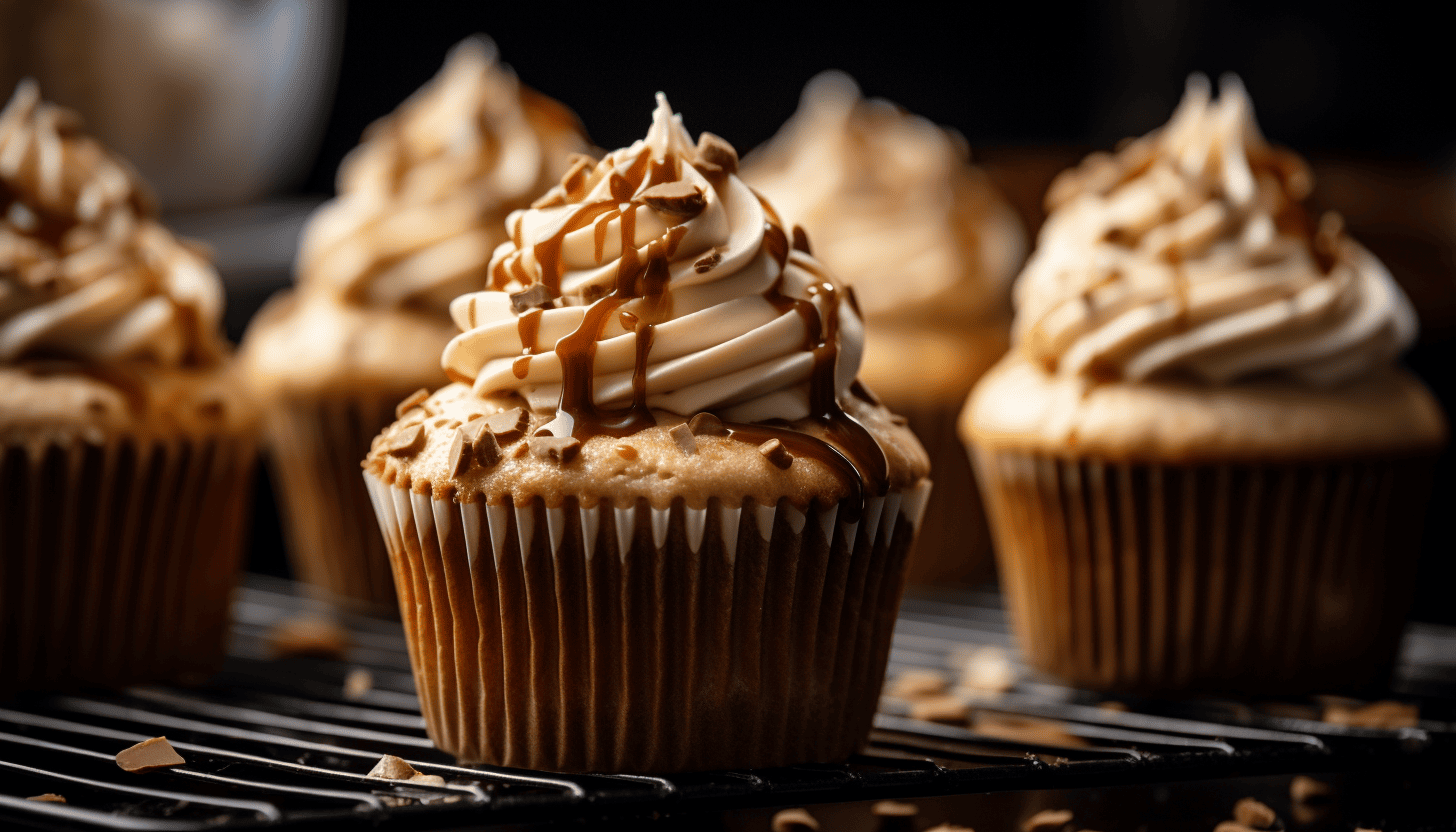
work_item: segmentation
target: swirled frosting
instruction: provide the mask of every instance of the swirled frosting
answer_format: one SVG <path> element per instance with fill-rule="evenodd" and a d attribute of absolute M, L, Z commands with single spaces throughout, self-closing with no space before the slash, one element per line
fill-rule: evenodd
<path fill-rule="evenodd" d="M 952 293 L 958 316 L 1004 306 L 1007 286 L 1024 253 L 1024 234 L 1013 212 L 982 173 L 968 164 L 969 153 L 963 138 L 882 99 L 864 99 L 853 79 L 839 71 L 826 71 L 814 77 L 804 89 L 798 111 L 771 141 L 744 158 L 744 179 L 769 199 L 787 220 L 804 226 L 821 261 L 855 288 L 857 298 L 871 319 Z"/>
<path fill-rule="evenodd" d="M 499 63 L 492 42 L 477 36 L 454 47 L 440 73 L 392 113 L 367 129 L 363 143 L 344 160 L 338 176 L 339 196 L 314 215 L 303 237 L 298 263 L 299 279 L 305 290 L 323 290 L 352 303 L 381 307 L 409 307 L 436 312 L 443 318 L 453 297 L 481 286 L 493 251 L 504 240 L 503 221 L 509 211 L 522 207 L 559 178 L 575 154 L 588 148 L 576 118 L 562 106 L 520 85 L 511 70 Z"/>
<path fill-rule="evenodd" d="M 224 292 L 208 261 L 182 244 L 159 224 L 149 196 L 131 169 L 81 130 L 80 120 L 73 112 L 42 101 L 36 84 L 22 82 L 0 116 L 0 365 L 35 359 L 65 359 L 97 364 L 139 359 L 172 368 L 213 364 L 224 352 L 218 333 Z"/>
<path fill-rule="evenodd" d="M 1334 386 L 1389 363 L 1414 338 L 1417 322 L 1408 300 L 1376 257 L 1343 234 L 1338 216 L 1329 213 L 1315 226 L 1300 205 L 1313 184 L 1305 164 L 1292 153 L 1269 146 L 1255 124 L 1251 104 L 1237 78 L 1226 76 L 1216 100 L 1205 77 L 1195 75 L 1169 124 L 1111 154 L 1095 154 L 1055 181 L 1048 195 L 1049 218 L 1015 289 L 1015 334 L 1021 348 L 1051 372 L 1094 378 L 1140 380 L 1177 374 L 1219 384 L 1261 374 L 1283 374 L 1315 385 Z"/>
<path fill-rule="evenodd" d="M 441 363 L 452 379 L 472 383 L 477 394 L 517 393 L 539 414 L 556 413 L 545 429 L 557 436 L 604 430 L 625 433 L 651 422 L 651 409 L 686 415 L 709 410 L 731 421 L 795 420 L 822 414 L 850 392 L 862 352 L 862 324 L 847 295 L 807 253 L 791 247 L 774 211 L 736 175 L 737 154 L 724 140 L 704 132 L 696 145 L 661 95 L 647 137 L 595 164 L 582 159 L 534 207 L 510 215 L 511 240 L 498 248 L 490 264 L 490 290 L 461 296 L 450 309 L 462 332 L 445 349 Z"/>

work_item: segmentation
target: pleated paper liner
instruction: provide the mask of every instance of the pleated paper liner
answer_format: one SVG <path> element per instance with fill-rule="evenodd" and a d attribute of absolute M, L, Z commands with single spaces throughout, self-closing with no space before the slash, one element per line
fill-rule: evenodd
<path fill-rule="evenodd" d="M 112 687 L 151 681 L 196 681 L 215 671 L 222 662 L 231 596 L 240 566 L 255 449 L 251 438 L 216 437 L 150 442 L 121 438 L 102 444 L 0 446 L 0 476 L 5 484 L 5 499 L 0 502 L 0 547 L 0 692 L 94 686 Z"/>
<path fill-rule="evenodd" d="M 1373 460 L 1278 465 L 1188 465 L 1117 464 L 1020 453 L 979 451 L 976 466 L 987 500 L 1013 628 L 1030 664 L 1080 687 L 1153 693 L 1204 690 L 1265 694 L 1357 690 L 1379 685 L 1388 677 L 1411 598 L 1423 511 L 1430 491 L 1431 459 Z"/>
<path fill-rule="evenodd" d="M 366 475 L 395 571 L 413 667 L 430 738 L 461 761 L 563 771 L 664 772 L 841 761 L 860 748 L 875 712 L 902 588 L 902 565 L 930 485 L 872 500 L 857 522 L 843 522 L 839 506 L 800 511 L 786 504 L 689 508 L 679 500 L 669 509 L 613 505 L 547 507 L 538 499 L 524 506 L 432 499 Z"/>
<path fill-rule="evenodd" d="M 389 560 L 380 536 L 375 532 L 369 496 L 360 480 L 360 465 L 374 437 L 395 419 L 395 405 L 410 392 L 400 394 L 283 401 L 269 413 L 270 461 L 291 560 L 296 575 L 322 600 L 359 612 L 395 617 L 398 610 Z"/>

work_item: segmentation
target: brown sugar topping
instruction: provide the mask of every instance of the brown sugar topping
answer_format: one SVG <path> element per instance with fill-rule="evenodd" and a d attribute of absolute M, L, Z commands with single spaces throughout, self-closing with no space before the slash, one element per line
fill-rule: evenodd
<path fill-rule="evenodd" d="M 155 737 L 132 746 L 118 753 L 115 758 L 117 765 L 124 770 L 131 773 L 143 773 L 159 769 L 185 765 L 185 761 L 164 737 Z"/>

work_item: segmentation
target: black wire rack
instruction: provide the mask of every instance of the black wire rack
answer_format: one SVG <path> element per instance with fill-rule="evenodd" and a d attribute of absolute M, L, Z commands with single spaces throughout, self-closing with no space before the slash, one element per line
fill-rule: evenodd
<path fill-rule="evenodd" d="M 147 830 L 368 827 L 414 829 L 600 819 L 629 819 L 750 807 L 1161 782 L 1248 775 L 1371 771 L 1456 765 L 1456 727 L 1446 721 L 1456 700 L 1456 630 L 1413 624 L 1407 635 L 1391 693 L 1422 708 L 1418 725 L 1391 730 L 1335 725 L 1320 721 L 1311 703 L 1252 704 L 1211 699 L 1172 701 L 1120 700 L 1114 709 L 1095 696 L 1039 680 L 1017 665 L 998 596 L 988 592 L 917 594 L 904 599 L 891 659 L 891 679 L 910 669 L 953 669 L 968 648 L 991 646 L 1005 651 L 1017 681 L 1009 690 L 975 700 L 976 711 L 1039 730 L 993 732 L 911 718 L 907 703 L 887 696 L 864 751 L 844 764 L 667 776 L 569 775 L 489 767 L 460 767 L 433 747 L 425 733 L 398 623 L 347 617 L 353 643 L 344 660 L 270 657 L 269 628 L 309 608 L 290 583 L 254 577 L 237 598 L 231 653 L 224 671 L 204 688 L 150 687 L 31 698 L 0 704 L 0 827 Z M 167 736 L 187 764 L 142 775 L 124 773 L 113 759 L 126 746 L 160 734 Z M 444 786 L 369 778 L 367 774 L 384 753 L 407 759 L 416 770 L 444 778 Z M 347 679 L 364 671 L 368 688 L 348 690 Z M 46 792 L 65 796 L 65 804 L 26 799 Z"/>

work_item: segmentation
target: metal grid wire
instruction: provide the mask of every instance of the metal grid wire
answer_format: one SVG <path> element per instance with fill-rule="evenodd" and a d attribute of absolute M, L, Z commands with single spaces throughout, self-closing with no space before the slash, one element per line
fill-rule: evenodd
<path fill-rule="evenodd" d="M 491 823 L 642 817 L 669 812 L 1002 791 L 1159 782 L 1236 775 L 1372 770 L 1456 764 L 1456 736 L 1450 723 L 1428 718 L 1412 729 L 1383 730 L 1337 726 L 1289 714 L 1298 710 L 1256 707 L 1213 699 L 1173 702 L 1123 700 L 1126 711 L 1098 707 L 1096 697 L 1026 677 L 1009 692 L 977 705 L 979 711 L 1013 719 L 1054 720 L 1058 734 L 1008 737 L 910 718 L 901 703 L 887 698 L 864 752 L 844 764 L 652 777 L 619 775 L 562 775 L 512 769 L 457 766 L 427 740 L 398 623 L 348 618 L 354 644 L 345 660 L 267 658 L 269 626 L 307 607 L 288 583 L 253 577 L 239 596 L 228 666 L 205 688 L 141 687 L 120 692 L 48 696 L 0 705 L 0 826 L 149 830 L 358 825 L 408 829 Z M 976 644 L 1012 649 L 997 595 L 963 592 L 909 596 L 903 605 L 891 659 L 891 677 L 909 668 L 947 669 L 956 653 Z M 1456 630 L 1417 625 L 1408 632 L 1394 692 L 1423 702 L 1423 716 L 1448 717 L 1456 690 Z M 165 734 L 188 762 L 184 766 L 141 776 L 123 773 L 113 761 L 117 750 Z M 444 777 L 444 787 L 367 778 L 366 774 L 386 752 L 407 759 L 418 771 Z M 345 678 L 358 667 L 369 671 L 373 686 L 352 698 L 345 697 Z M 25 800 L 48 791 L 65 795 L 64 804 Z"/>

